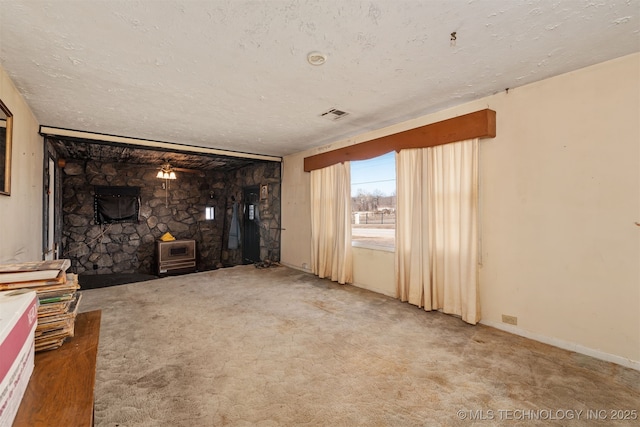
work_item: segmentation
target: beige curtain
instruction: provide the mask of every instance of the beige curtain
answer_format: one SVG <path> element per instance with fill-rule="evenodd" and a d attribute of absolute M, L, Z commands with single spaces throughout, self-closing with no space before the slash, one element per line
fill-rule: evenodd
<path fill-rule="evenodd" d="M 335 165 L 311 172 L 311 204 L 312 250 L 312 272 L 322 278 L 328 278 L 341 284 L 352 283 L 351 217 L 350 172 L 350 162 Z"/>
<path fill-rule="evenodd" d="M 480 314 L 477 287 L 477 255 L 478 143 L 476 139 L 429 148 L 401 150 L 396 156 L 397 191 L 396 258 L 396 289 L 398 298 L 428 310 L 441 310 L 446 313 L 460 315 L 464 321 L 475 325 L 480 319 Z"/>

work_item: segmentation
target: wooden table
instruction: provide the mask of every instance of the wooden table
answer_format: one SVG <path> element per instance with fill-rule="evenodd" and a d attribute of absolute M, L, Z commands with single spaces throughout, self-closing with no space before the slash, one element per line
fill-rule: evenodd
<path fill-rule="evenodd" d="M 75 323 L 75 336 L 68 339 L 59 349 L 36 353 L 34 370 L 12 427 L 48 427 L 91 426 L 93 422 L 94 391 L 101 310 L 78 314 Z"/>

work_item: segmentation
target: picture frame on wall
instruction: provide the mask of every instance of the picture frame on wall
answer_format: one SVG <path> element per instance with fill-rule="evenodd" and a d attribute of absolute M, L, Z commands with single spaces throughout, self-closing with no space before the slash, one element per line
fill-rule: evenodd
<path fill-rule="evenodd" d="M 267 184 L 263 184 L 260 188 L 260 200 L 266 200 L 268 197 L 268 186 Z"/>

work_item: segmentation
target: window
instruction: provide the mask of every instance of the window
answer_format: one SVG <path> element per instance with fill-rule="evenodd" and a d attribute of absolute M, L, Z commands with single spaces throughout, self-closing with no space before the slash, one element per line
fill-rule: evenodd
<path fill-rule="evenodd" d="M 358 246 L 395 248 L 396 178 L 395 163 L 395 152 L 391 152 L 365 161 L 351 161 L 352 233 L 352 243 Z"/>
<path fill-rule="evenodd" d="M 215 208 L 212 206 L 206 206 L 205 209 L 205 219 L 208 220 L 214 220 L 215 218 Z"/>

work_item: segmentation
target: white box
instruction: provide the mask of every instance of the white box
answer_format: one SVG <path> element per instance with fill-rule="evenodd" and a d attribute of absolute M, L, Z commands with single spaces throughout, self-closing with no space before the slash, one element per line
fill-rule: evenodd
<path fill-rule="evenodd" d="M 0 427 L 10 427 L 16 416 L 23 397 L 34 369 L 34 338 L 30 337 L 25 343 L 23 348 L 11 371 L 8 374 L 3 382 L 0 394 Z"/>
<path fill-rule="evenodd" d="M 37 311 L 38 301 L 35 291 L 20 291 L 0 292 L 0 353 L 3 357 L 0 357 L 0 427 L 11 426 L 16 414 L 34 368 L 34 334 L 37 323 Z"/>

